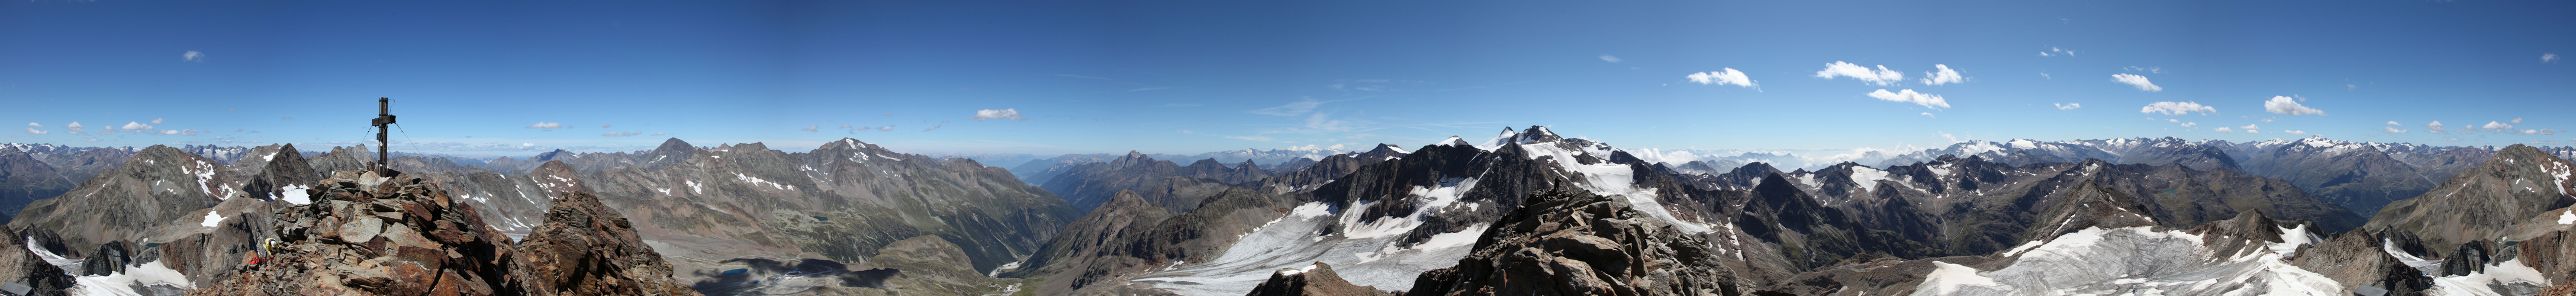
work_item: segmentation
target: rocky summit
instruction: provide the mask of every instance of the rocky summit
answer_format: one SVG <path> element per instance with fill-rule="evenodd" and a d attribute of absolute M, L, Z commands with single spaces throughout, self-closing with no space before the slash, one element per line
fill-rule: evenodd
<path fill-rule="evenodd" d="M 640 244 L 623 218 L 605 210 L 585 194 L 568 194 L 548 212 L 547 221 L 527 242 L 515 245 L 484 222 L 471 205 L 455 204 L 446 191 L 424 180 L 400 175 L 388 179 L 370 173 L 340 172 L 307 192 L 316 202 L 276 209 L 275 243 L 265 243 L 240 267 L 218 277 L 217 281 L 187 293 L 194 295 L 687 295 L 664 265 L 635 262 L 660 260 L 649 247 Z"/>
<path fill-rule="evenodd" d="M 1550 192 L 1531 195 L 1522 208 L 1496 221 L 1495 226 L 1485 231 L 1471 255 L 1457 262 L 1457 266 L 1424 272 L 1406 295 L 1735 295 L 1740 293 L 1734 274 L 1721 266 L 1705 240 L 1684 233 L 1608 197 L 1586 193 Z M 1274 284 L 1283 277 L 1273 277 Z"/>

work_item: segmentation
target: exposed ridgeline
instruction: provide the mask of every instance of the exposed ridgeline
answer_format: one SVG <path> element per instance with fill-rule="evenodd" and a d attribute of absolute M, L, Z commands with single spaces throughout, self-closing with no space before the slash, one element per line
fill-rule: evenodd
<path fill-rule="evenodd" d="M 1867 162 L 1885 167 L 1932 160 L 1939 155 L 1980 156 L 1992 161 L 2018 166 L 2039 163 L 2079 162 L 2085 159 L 2098 159 L 2121 164 L 2181 164 L 2197 170 L 2231 169 L 2254 175 L 2284 179 L 2315 196 L 2342 205 L 2362 216 L 2372 215 L 2389 202 L 2420 195 L 2439 182 L 2484 162 L 2498 151 L 2494 146 L 2432 146 L 2416 144 L 2337 141 L 2318 137 L 2238 143 L 2223 141 L 2188 141 L 2169 137 L 2062 141 L 2013 140 L 2000 142 L 1972 141 Z M 2545 154 L 2576 158 L 2576 147 L 2541 147 Z"/>
<path fill-rule="evenodd" d="M 86 250 L 110 241 L 139 241 L 160 234 L 164 225 L 188 219 L 200 219 L 206 209 L 232 198 L 272 199 L 287 185 L 271 183 L 245 188 L 252 180 L 293 180 L 309 178 L 305 176 L 275 175 L 280 173 L 297 174 L 303 170 L 291 167 L 274 170 L 242 171 L 178 149 L 158 145 L 142 149 L 124 165 L 101 173 L 60 196 L 34 201 L 8 225 L 14 229 L 47 229 L 61 232 L 70 247 Z M 281 162 L 300 162 L 295 155 L 280 153 Z"/>
<path fill-rule="evenodd" d="M 454 203 L 446 191 L 423 179 L 400 176 L 385 178 L 369 173 L 343 172 L 309 190 L 316 202 L 279 208 L 270 215 L 278 224 L 262 231 L 273 235 L 280 244 L 255 250 L 267 254 L 260 263 L 222 272 L 204 288 L 188 291 L 190 295 L 321 295 L 344 294 L 439 295 L 678 295 L 694 294 L 670 276 L 670 268 L 656 252 L 635 235 L 629 223 L 585 193 L 567 193 L 549 210 L 545 221 L 529 238 L 514 245 L 482 221 L 471 205 Z"/>
<path fill-rule="evenodd" d="M 2424 239 L 2438 251 L 2475 240 L 2504 236 L 2512 233 L 2516 224 L 2542 217 L 2542 213 L 2576 204 L 2576 198 L 2568 194 L 2576 190 L 2570 179 L 2576 172 L 2576 164 L 2531 147 L 2516 144 L 2503 149 L 2481 166 L 2461 173 L 2421 196 L 2392 203 L 2369 222 L 2365 229 L 2409 232 Z"/>
<path fill-rule="evenodd" d="M 2337 205 L 2302 192 L 2285 180 L 2248 175 L 2228 170 L 2196 170 L 2183 165 L 2111 164 L 2101 160 L 2014 166 L 1985 160 L 1981 155 L 1962 158 L 1945 155 L 1930 162 L 1880 168 L 1843 163 L 1812 172 L 1799 171 L 1782 174 L 1785 180 L 1833 207 L 1858 206 L 1864 208 L 1895 198 L 1932 205 L 1920 211 L 1937 216 L 1947 216 L 1962 210 L 1937 208 L 1965 200 L 2008 198 L 2025 195 L 2053 195 L 2076 184 L 2088 182 L 2122 194 L 2146 199 L 2145 212 L 2176 227 L 2190 227 L 2201 223 L 2232 218 L 2244 211 L 2259 210 L 2290 220 L 2316 221 L 2326 233 L 2340 232 L 2360 226 L 2365 220 Z M 1773 169 L 1757 164 L 1723 175 L 1694 175 L 1685 178 L 1704 187 L 1734 188 L 1753 187 L 1760 181 L 1747 178 Z"/>

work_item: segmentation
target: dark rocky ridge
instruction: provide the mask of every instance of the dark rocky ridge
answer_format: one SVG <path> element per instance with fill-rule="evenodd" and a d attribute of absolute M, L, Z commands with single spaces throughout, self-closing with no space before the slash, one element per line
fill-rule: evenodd
<path fill-rule="evenodd" d="M 1475 244 L 1473 253 L 1453 267 L 1424 272 L 1405 295 L 1737 295 L 1743 292 L 1738 286 L 1733 271 L 1723 267 L 1704 239 L 1681 232 L 1609 198 L 1586 193 L 1550 192 L 1528 196 L 1526 205 L 1496 221 Z M 1290 278 L 1275 276 L 1266 285 L 1291 285 Z"/>

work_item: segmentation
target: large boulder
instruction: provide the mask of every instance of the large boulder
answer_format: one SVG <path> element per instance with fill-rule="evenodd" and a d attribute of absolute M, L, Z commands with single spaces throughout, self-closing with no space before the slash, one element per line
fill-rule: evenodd
<path fill-rule="evenodd" d="M 600 203 L 596 197 L 586 192 L 572 192 L 556 198 L 546 215 L 546 223 L 534 228 L 530 235 L 513 247 L 509 275 L 521 285 L 527 295 L 687 295 L 695 293 L 672 277 L 672 267 L 639 236 L 629 221 Z"/>

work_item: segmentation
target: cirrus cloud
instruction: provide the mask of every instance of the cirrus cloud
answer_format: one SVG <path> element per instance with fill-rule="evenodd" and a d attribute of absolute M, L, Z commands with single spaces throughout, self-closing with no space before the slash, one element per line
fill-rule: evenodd
<path fill-rule="evenodd" d="M 2054 104 L 2058 109 L 2063 110 L 2068 110 L 2077 109 L 2082 107 L 2080 103 L 2057 103 L 2059 104 Z"/>

